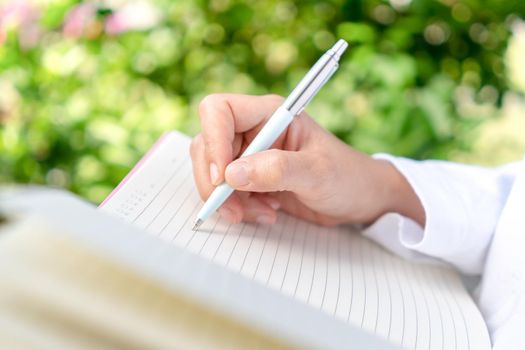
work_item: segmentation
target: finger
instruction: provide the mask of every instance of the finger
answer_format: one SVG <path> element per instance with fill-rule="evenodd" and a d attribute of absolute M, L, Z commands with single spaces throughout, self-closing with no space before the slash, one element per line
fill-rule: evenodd
<path fill-rule="evenodd" d="M 235 224 L 240 223 L 245 215 L 245 210 L 244 205 L 241 200 L 238 193 L 234 193 L 218 208 L 217 212 L 224 218 L 228 221 Z"/>
<path fill-rule="evenodd" d="M 275 211 L 279 210 L 281 207 L 281 202 L 276 195 L 276 193 L 261 193 L 253 192 L 255 193 L 251 193 L 251 197 L 257 198 L 260 202 L 261 201 L 271 208 Z"/>
<path fill-rule="evenodd" d="M 243 221 L 253 222 L 266 225 L 275 223 L 277 219 L 277 215 L 276 211 L 265 202 L 261 197 L 250 194 L 249 196 L 238 196 L 241 200 L 243 208 Z"/>
<path fill-rule="evenodd" d="M 317 183 L 320 176 L 314 169 L 323 168 L 314 162 L 322 162 L 322 159 L 315 159 L 307 152 L 284 151 L 282 150 L 272 149 L 249 156 L 238 159 L 226 167 L 226 181 L 234 188 L 242 191 L 261 192 L 290 191 L 299 193 L 304 192 L 311 192 Z"/>
<path fill-rule="evenodd" d="M 232 152 L 233 158 L 236 158 L 240 154 L 243 147 L 244 142 L 244 138 L 243 134 L 240 134 L 236 133 L 234 139 L 232 147 Z"/>
<path fill-rule="evenodd" d="M 253 96 L 234 94 L 213 94 L 204 98 L 199 107 L 199 114 L 201 119 L 202 133 L 205 145 L 207 159 L 209 163 L 209 171 L 213 184 L 217 185 L 224 180 L 224 171 L 226 167 L 233 159 L 233 151 L 232 146 L 235 137 L 235 133 L 241 133 L 247 131 L 263 124 L 279 106 L 283 99 L 272 95 L 264 96 Z"/>
<path fill-rule="evenodd" d="M 190 149 L 190 153 L 192 160 L 193 175 L 197 189 L 201 198 L 205 201 L 210 195 L 215 188 L 210 182 L 203 140 L 201 135 L 199 134 L 192 141 Z M 243 207 L 237 194 L 235 192 L 218 210 L 221 215 L 227 220 L 233 223 L 237 223 L 241 221 L 243 216 Z"/>
<path fill-rule="evenodd" d="M 202 134 L 198 134 L 192 141 L 190 147 L 190 154 L 192 161 L 192 165 L 194 180 L 200 196 L 203 200 L 207 199 L 215 187 L 210 182 L 209 170 L 206 159 L 205 152 L 205 148 L 203 139 Z"/>
<path fill-rule="evenodd" d="M 335 217 L 330 216 L 321 214 L 318 212 L 307 206 L 295 197 L 293 193 L 287 192 L 277 192 L 275 196 L 278 201 L 279 201 L 281 209 L 291 215 L 302 219 L 320 224 L 326 226 L 333 226 L 345 221 L 346 220 L 339 220 Z"/>
<path fill-rule="evenodd" d="M 244 192 L 232 194 L 224 204 L 218 209 L 218 213 L 229 222 L 234 223 L 238 223 L 242 221 L 253 222 L 266 225 L 275 223 L 277 216 L 276 210 L 267 202 L 271 202 L 275 207 L 275 201 L 269 201 L 265 196 Z"/>

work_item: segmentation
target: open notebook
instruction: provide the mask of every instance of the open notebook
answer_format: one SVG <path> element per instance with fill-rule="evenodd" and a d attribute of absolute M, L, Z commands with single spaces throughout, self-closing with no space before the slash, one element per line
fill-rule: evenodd
<path fill-rule="evenodd" d="M 410 263 L 387 252 L 348 227 L 327 228 L 311 224 L 281 213 L 276 224 L 269 226 L 242 223 L 237 225 L 227 224 L 217 213 L 196 232 L 191 230 L 196 215 L 202 204 L 194 186 L 189 153 L 190 138 L 175 132 L 164 135 L 101 205 L 100 209 L 126 221 L 165 241 L 206 258 L 253 281 L 297 300 L 347 323 L 360 327 L 407 349 L 490 349 L 490 343 L 486 327 L 480 313 L 464 288 L 456 272 L 448 268 Z"/>

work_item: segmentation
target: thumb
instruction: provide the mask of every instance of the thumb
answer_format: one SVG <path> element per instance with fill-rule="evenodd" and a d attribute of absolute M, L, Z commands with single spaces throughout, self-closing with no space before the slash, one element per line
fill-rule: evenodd
<path fill-rule="evenodd" d="M 272 149 L 238 159 L 227 166 L 225 174 L 226 181 L 229 185 L 238 190 L 256 192 L 266 192 L 285 191 L 300 192 L 306 190 L 310 190 L 318 177 L 312 171 L 314 159 L 305 152 L 287 151 Z"/>

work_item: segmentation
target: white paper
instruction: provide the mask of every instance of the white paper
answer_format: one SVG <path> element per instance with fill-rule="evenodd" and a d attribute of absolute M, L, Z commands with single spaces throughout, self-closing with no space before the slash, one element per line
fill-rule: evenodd
<path fill-rule="evenodd" d="M 232 226 L 216 214 L 204 223 L 197 233 L 191 230 L 197 213 L 202 204 L 194 186 L 188 149 L 190 140 L 177 132 L 166 135 L 100 208 L 144 229 L 153 235 L 196 253 L 270 288 L 278 290 L 338 318 L 373 332 L 409 349 L 479 349 L 490 348 L 483 319 L 454 271 L 441 267 L 412 264 L 392 255 L 346 227 L 328 228 L 310 224 L 280 212 L 276 224 L 269 226 L 242 223 Z"/>

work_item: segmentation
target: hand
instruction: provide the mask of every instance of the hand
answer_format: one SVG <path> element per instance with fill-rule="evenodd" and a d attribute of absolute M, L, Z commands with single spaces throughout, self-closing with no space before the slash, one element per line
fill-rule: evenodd
<path fill-rule="evenodd" d="M 231 222 L 253 221 L 268 225 L 276 221 L 276 210 L 281 209 L 295 216 L 323 225 L 333 225 L 343 223 L 370 223 L 386 212 L 396 211 L 424 222 L 424 213 L 417 197 L 402 175 L 388 162 L 374 159 L 351 148 L 321 127 L 304 112 L 295 118 L 286 131 L 274 144 L 271 149 L 249 156 L 237 159 L 272 114 L 284 102 L 281 97 L 272 95 L 264 96 L 252 96 L 232 94 L 216 94 L 205 97 L 198 108 L 203 132 L 195 137 L 191 146 L 191 155 L 195 180 L 202 199 L 206 200 L 216 186 L 224 181 L 237 190 L 219 209 L 219 213 Z"/>

